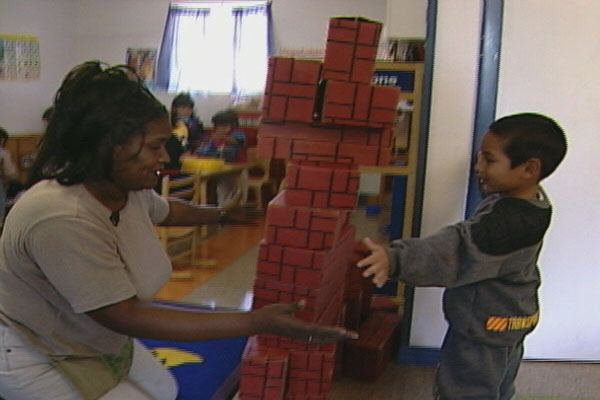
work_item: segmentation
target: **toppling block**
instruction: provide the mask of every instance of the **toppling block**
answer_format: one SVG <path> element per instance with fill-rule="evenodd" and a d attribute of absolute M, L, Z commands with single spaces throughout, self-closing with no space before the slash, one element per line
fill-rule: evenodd
<path fill-rule="evenodd" d="M 325 83 L 325 87 L 321 117 L 322 123 L 376 127 L 389 127 L 393 125 L 400 93 L 400 89 L 392 86 L 374 86 L 366 84 L 330 80 Z"/>
<path fill-rule="evenodd" d="M 273 241 L 263 240 L 260 244 L 257 267 L 257 277 L 269 281 L 277 281 L 291 285 L 297 285 L 307 288 L 315 289 L 332 281 L 339 287 L 343 287 L 348 265 L 348 258 L 351 254 L 353 238 L 355 231 L 355 226 L 347 225 L 340 235 L 339 239 L 331 249 L 317 250 L 273 244 Z"/>
<path fill-rule="evenodd" d="M 392 355 L 398 342 L 398 331 L 400 326 L 401 318 L 399 315 L 387 312 L 375 312 L 370 315 L 360 328 L 359 333 L 359 339 L 347 342 L 344 351 L 343 371 L 344 375 L 357 379 L 373 381 L 377 379 L 384 370 Z"/>
<path fill-rule="evenodd" d="M 323 68 L 322 78 L 361 83 L 371 83 L 377 49 L 381 32 L 381 23 L 358 17 L 339 17 L 330 19 Z"/>
<path fill-rule="evenodd" d="M 273 137 L 259 136 L 258 143 L 258 153 L 261 157 L 268 158 L 276 158 L 293 160 L 332 163 L 353 165 L 389 165 L 391 154 L 391 147 L 374 146 L 350 143 L 343 143 L 328 141 L 314 141 L 302 139 L 291 139 L 280 137 Z M 301 205 L 312 206 L 312 203 L 292 203 L 295 205 Z M 353 203 L 351 206 L 345 206 L 342 208 L 353 207 Z"/>
<path fill-rule="evenodd" d="M 255 337 L 250 337 L 248 341 L 242 357 L 240 372 L 240 377 L 239 400 L 283 400 L 287 383 L 289 357 L 289 353 L 275 348 L 261 347 Z"/>
<path fill-rule="evenodd" d="M 368 317 L 370 310 L 373 288 L 374 286 L 370 278 L 362 277 L 363 269 L 356 267 L 358 261 L 368 256 L 370 253 L 361 242 L 356 242 L 347 272 L 345 285 L 344 300 L 346 309 L 345 318 L 345 327 L 352 330 L 358 330 L 360 326 Z"/>
<path fill-rule="evenodd" d="M 295 139 L 303 139 L 314 142 L 319 141 L 324 141 L 373 146 L 390 147 L 392 139 L 391 128 L 377 128 L 353 126 L 335 126 L 323 125 L 316 123 L 309 124 L 289 122 L 279 124 L 267 123 L 262 122 L 257 135 L 259 139 L 258 145 L 260 148 L 260 137 L 269 137 Z"/>
<path fill-rule="evenodd" d="M 290 206 L 285 203 L 284 194 L 280 192 L 268 205 L 266 219 L 266 238 L 268 243 L 288 246 L 301 247 L 316 250 L 332 248 L 339 240 L 342 228 L 348 224 L 350 216 L 349 211 L 330 209 L 316 209 L 304 207 Z"/>
<path fill-rule="evenodd" d="M 263 104 L 263 120 L 268 121 L 289 121 L 312 122 L 316 93 L 321 71 L 321 65 L 320 61 L 296 60 L 292 58 L 278 57 L 270 57 L 269 62 Z"/>
<path fill-rule="evenodd" d="M 349 209 L 354 208 L 358 191 L 360 172 L 352 165 L 341 165 L 331 164 L 317 165 L 291 162 L 288 166 L 286 174 L 286 184 L 285 189 L 282 193 L 286 203 L 295 206 L 304 206 L 318 208 L 336 208 Z"/>

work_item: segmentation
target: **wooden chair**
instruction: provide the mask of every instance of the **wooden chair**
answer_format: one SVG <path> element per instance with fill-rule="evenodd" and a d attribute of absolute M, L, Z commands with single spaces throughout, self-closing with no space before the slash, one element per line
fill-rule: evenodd
<path fill-rule="evenodd" d="M 189 258 L 189 265 L 192 266 L 196 264 L 195 251 L 199 241 L 201 227 L 185 227 L 157 226 L 156 230 L 162 245 L 173 263 L 179 262 L 183 259 Z M 163 197 L 179 199 L 193 203 L 198 204 L 200 194 L 198 187 L 198 177 L 195 175 L 184 175 L 176 173 L 168 173 L 171 171 L 161 174 L 161 194 Z M 171 277 L 181 279 L 192 278 L 192 272 L 188 270 L 186 271 L 174 271 Z"/>
<path fill-rule="evenodd" d="M 249 169 L 248 186 L 248 193 L 252 192 L 256 203 L 257 210 L 261 212 L 263 211 L 264 204 L 263 203 L 262 189 L 265 184 L 272 194 L 275 194 L 277 189 L 277 184 L 275 180 L 271 178 L 270 173 L 271 163 L 271 159 L 266 159 L 258 156 L 256 152 L 256 148 L 247 148 L 247 157 L 248 163 L 252 165 Z"/>

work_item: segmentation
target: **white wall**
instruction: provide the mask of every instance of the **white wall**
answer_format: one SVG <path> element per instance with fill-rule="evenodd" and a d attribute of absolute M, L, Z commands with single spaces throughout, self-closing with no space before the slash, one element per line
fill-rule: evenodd
<path fill-rule="evenodd" d="M 466 197 L 470 164 L 470 158 L 474 119 L 479 41 L 481 20 L 481 2 L 477 0 L 454 0 L 438 2 L 430 124 L 421 236 L 425 236 L 434 232 L 447 225 L 464 219 Z M 442 290 L 437 288 L 416 288 L 415 294 L 410 341 L 410 346 L 440 347 L 447 325 L 443 318 L 441 308 L 441 298 Z"/>
<path fill-rule="evenodd" d="M 598 97 L 600 92 L 600 46 L 598 24 L 600 17 L 600 2 L 593 0 L 505 0 L 505 6 L 498 102 L 498 116 L 525 110 L 544 113 L 555 118 L 567 132 L 569 146 L 566 159 L 553 175 L 543 182 L 554 204 L 553 221 L 546 239 L 540 260 L 542 279 L 540 298 L 542 308 L 540 325 L 526 341 L 526 356 L 534 358 L 552 358 L 600 360 L 600 319 L 597 314 L 600 307 L 600 270 L 597 265 L 600 258 L 600 207 L 596 204 L 600 195 L 600 188 L 595 184 L 600 166 L 599 134 L 600 112 Z"/>
<path fill-rule="evenodd" d="M 11 132 L 39 131 L 41 127 L 41 112 L 50 102 L 53 95 L 67 71 L 78 63 L 91 59 L 98 59 L 113 64 L 125 62 L 126 48 L 131 47 L 159 47 L 170 0 L 0 0 L 0 25 L 3 32 L 33 34 L 40 37 L 42 51 L 42 81 L 29 83 L 0 83 L 0 122 Z M 324 47 L 328 18 L 337 15 L 359 15 L 383 21 L 385 17 L 386 0 L 273 0 L 273 11 L 275 42 L 276 48 Z M 230 105 L 232 100 L 227 96 L 211 96 L 207 97 L 196 97 L 196 109 L 199 116 L 207 125 L 214 113 Z M 169 107 L 174 94 L 156 92 L 157 97 Z"/>
<path fill-rule="evenodd" d="M 50 1 L 38 0 L 0 0 L 0 32 L 7 34 L 24 34 L 37 36 L 40 44 L 41 72 L 40 80 L 34 81 L 0 81 L 0 124 L 10 132 L 40 132 L 42 128 L 41 114 L 52 102 L 53 96 L 61 80 L 68 68 L 74 64 L 72 49 L 76 38 L 73 34 L 74 28 L 75 13 L 73 8 L 74 0 L 54 0 Z"/>

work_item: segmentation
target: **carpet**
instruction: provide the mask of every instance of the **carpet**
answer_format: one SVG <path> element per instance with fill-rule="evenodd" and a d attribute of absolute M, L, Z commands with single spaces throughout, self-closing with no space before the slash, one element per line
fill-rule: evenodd
<path fill-rule="evenodd" d="M 234 391 L 238 383 L 237 370 L 246 342 L 247 337 L 225 339 L 187 342 L 147 339 L 139 339 L 173 374 L 178 383 L 179 393 L 177 400 L 216 400 L 227 399 Z M 210 312 L 215 311 L 234 311 L 230 309 L 212 308 L 187 304 L 167 302 L 155 302 L 162 306 Z"/>

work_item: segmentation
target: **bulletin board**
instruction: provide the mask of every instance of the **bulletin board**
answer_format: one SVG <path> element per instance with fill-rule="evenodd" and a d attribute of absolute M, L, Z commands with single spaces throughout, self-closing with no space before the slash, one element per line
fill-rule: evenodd
<path fill-rule="evenodd" d="M 22 81 L 39 80 L 40 76 L 40 56 L 39 41 L 36 36 L 24 35 L 0 34 L 0 80 L 13 81 Z"/>

